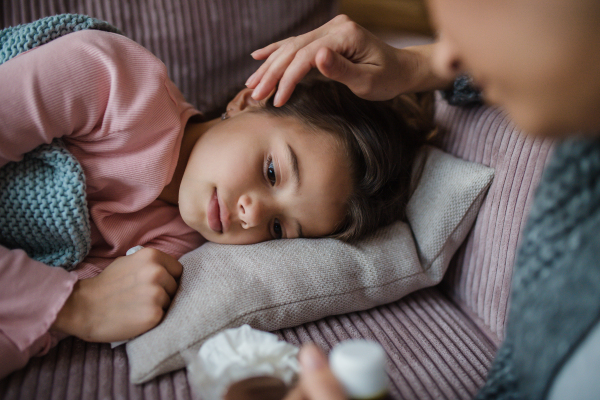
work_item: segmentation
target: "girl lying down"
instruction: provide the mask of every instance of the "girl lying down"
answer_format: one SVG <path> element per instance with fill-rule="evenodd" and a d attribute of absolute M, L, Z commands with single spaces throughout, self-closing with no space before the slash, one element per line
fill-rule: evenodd
<path fill-rule="evenodd" d="M 87 30 L 66 35 L 16 57 L 0 66 L 0 167 L 39 146 L 60 137 L 84 169 L 92 231 L 92 249 L 72 273 L 34 261 L 23 250 L 0 248 L 0 377 L 25 365 L 30 356 L 43 354 L 68 334 L 96 343 L 126 340 L 157 326 L 176 291 L 182 268 L 177 258 L 207 241 L 229 244 L 249 244 L 274 239 L 330 237 L 353 241 L 405 215 L 412 159 L 431 127 L 430 108 L 419 105 L 415 98 L 402 97 L 390 102 L 370 102 L 360 99 L 339 83 L 315 79 L 301 83 L 285 106 L 276 109 L 271 100 L 256 102 L 250 89 L 241 90 L 229 104 L 221 119 L 206 120 L 184 98 L 168 77 L 165 66 L 147 50 L 123 36 L 107 32 Z M 139 244 L 146 249 L 123 258 L 128 249 Z"/>

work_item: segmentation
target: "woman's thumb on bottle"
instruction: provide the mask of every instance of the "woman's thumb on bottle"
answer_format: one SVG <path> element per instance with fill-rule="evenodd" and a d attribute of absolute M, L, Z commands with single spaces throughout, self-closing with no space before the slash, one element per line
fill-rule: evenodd
<path fill-rule="evenodd" d="M 306 344 L 301 350 L 299 354 L 299 361 L 303 372 L 310 372 L 314 371 L 319 370 L 327 366 L 327 360 L 324 354 L 320 351 L 316 345 L 312 344 Z"/>
<path fill-rule="evenodd" d="M 346 396 L 343 388 L 337 380 L 330 369 L 327 357 L 321 351 L 315 344 L 307 344 L 302 347 L 298 356 L 301 367 L 301 373 L 300 384 L 304 394 L 304 398 L 312 400 L 345 400 Z"/>

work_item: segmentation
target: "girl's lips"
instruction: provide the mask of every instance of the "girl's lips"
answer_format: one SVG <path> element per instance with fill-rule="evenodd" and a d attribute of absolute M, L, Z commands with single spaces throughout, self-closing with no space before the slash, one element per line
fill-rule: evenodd
<path fill-rule="evenodd" d="M 228 231 L 230 223 L 230 215 L 228 210 L 226 204 L 224 204 L 222 199 L 217 197 L 218 202 L 220 211 L 220 215 L 221 229 L 224 234 Z"/>
<path fill-rule="evenodd" d="M 208 204 L 207 212 L 207 216 L 208 224 L 211 229 L 216 232 L 222 232 L 221 213 L 216 187 Z"/>

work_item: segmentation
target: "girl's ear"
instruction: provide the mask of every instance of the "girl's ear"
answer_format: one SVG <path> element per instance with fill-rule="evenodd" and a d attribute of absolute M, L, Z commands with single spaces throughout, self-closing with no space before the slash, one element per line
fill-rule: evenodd
<path fill-rule="evenodd" d="M 245 110 L 262 106 L 263 101 L 257 101 L 251 97 L 253 90 L 248 88 L 244 88 L 228 103 L 227 108 L 227 114 L 231 117 Z"/>

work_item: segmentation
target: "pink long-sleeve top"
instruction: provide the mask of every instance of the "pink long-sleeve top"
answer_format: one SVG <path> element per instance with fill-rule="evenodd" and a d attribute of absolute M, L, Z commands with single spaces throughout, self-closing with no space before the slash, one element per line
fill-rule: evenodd
<path fill-rule="evenodd" d="M 82 165 L 86 179 L 88 205 L 90 213 L 92 248 L 85 260 L 72 273 L 60 268 L 47 266 L 28 257 L 25 252 L 0 246 L 0 378 L 25 365 L 30 357 L 44 354 L 61 339 L 49 330 L 77 280 L 96 276 L 117 257 L 124 255 L 129 248 L 138 245 L 156 248 L 177 258 L 202 244 L 204 239 L 184 223 L 177 208 L 157 199 L 174 174 L 184 130 L 189 118 L 200 113 L 189 104 L 168 77 L 165 65 L 143 47 L 121 35 L 98 31 L 87 30 L 69 34 L 18 56 L 0 66 L 0 167 L 11 161 L 20 161 L 24 154 L 43 143 L 48 143 L 61 136 L 69 150 Z"/>

